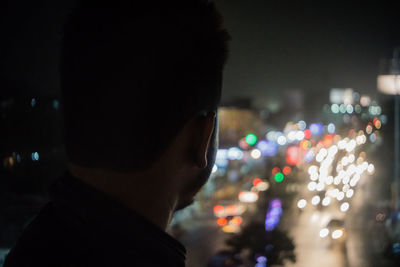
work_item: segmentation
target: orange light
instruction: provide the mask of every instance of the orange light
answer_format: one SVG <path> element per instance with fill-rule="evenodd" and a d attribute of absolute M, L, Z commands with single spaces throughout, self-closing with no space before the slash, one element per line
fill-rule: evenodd
<path fill-rule="evenodd" d="M 231 219 L 229 223 L 232 225 L 236 226 L 240 226 L 242 223 L 242 218 L 240 217 L 233 217 L 235 218 Z"/>
<path fill-rule="evenodd" d="M 381 124 L 380 120 L 376 120 L 374 123 L 375 128 L 380 129 L 381 128 Z"/>
<path fill-rule="evenodd" d="M 226 213 L 230 215 L 236 213 L 237 209 L 238 208 L 234 205 L 230 205 L 225 208 Z"/>
<path fill-rule="evenodd" d="M 311 142 L 309 140 L 305 140 L 303 139 L 300 143 L 300 147 L 305 150 L 311 147 Z"/>
<path fill-rule="evenodd" d="M 324 146 L 326 147 L 330 147 L 332 145 L 333 141 L 333 136 L 329 134 L 327 134 L 326 136 L 325 134 L 324 141 Z M 350 130 L 354 132 L 350 135 L 353 135 L 355 133 L 354 130 Z"/>
<path fill-rule="evenodd" d="M 259 178 L 255 178 L 253 181 L 253 185 L 256 186 L 258 185 L 256 184 L 258 184 L 263 181 Z"/>
<path fill-rule="evenodd" d="M 220 213 L 224 211 L 224 207 L 220 205 L 215 205 L 213 209 L 214 213 Z"/>
<path fill-rule="evenodd" d="M 275 176 L 275 174 L 281 171 L 279 167 L 274 167 L 272 170 L 272 175 Z"/>
<path fill-rule="evenodd" d="M 226 218 L 220 218 L 217 220 L 217 224 L 220 226 L 223 226 L 227 224 L 228 222 Z"/>
<path fill-rule="evenodd" d="M 292 170 L 290 166 L 285 166 L 282 171 L 284 175 L 289 175 L 290 174 Z"/>

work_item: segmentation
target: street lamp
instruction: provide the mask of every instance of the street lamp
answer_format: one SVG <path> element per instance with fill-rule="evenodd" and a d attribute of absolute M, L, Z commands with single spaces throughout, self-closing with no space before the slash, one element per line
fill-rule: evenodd
<path fill-rule="evenodd" d="M 395 155 L 394 156 L 394 172 L 395 194 L 395 209 L 397 213 L 400 208 L 400 201 L 399 197 L 400 189 L 400 168 L 399 164 L 400 156 L 400 47 L 396 47 L 393 53 L 393 57 L 390 62 L 390 73 L 385 75 L 379 75 L 377 79 L 377 87 L 379 91 L 385 94 L 394 95 L 395 99 L 394 122 L 395 125 L 394 138 Z"/>

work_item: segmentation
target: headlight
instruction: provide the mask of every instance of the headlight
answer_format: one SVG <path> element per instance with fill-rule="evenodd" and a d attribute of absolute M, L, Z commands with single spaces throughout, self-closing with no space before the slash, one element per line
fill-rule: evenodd
<path fill-rule="evenodd" d="M 334 231 L 333 230 L 331 237 L 334 239 L 338 239 L 342 237 L 344 233 L 345 232 L 341 229 L 339 229 Z"/>

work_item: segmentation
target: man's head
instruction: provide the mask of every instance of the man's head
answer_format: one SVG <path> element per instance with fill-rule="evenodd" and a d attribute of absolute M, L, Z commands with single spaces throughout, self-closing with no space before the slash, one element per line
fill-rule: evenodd
<path fill-rule="evenodd" d="M 198 190 L 209 175 L 215 155 L 215 150 L 216 136 L 215 114 L 221 96 L 222 71 L 227 55 L 227 42 L 228 36 L 221 24 L 221 19 L 213 4 L 204 0 L 142 1 L 114 0 L 103 5 L 98 1 L 84 1 L 72 14 L 65 27 L 61 59 L 61 84 L 64 100 L 66 152 L 70 163 L 90 169 L 105 169 L 121 173 L 133 173 L 148 170 L 167 153 L 173 153 L 167 157 L 181 157 L 176 153 L 195 155 L 193 159 L 201 170 L 191 184 L 186 184 L 186 192 Z M 193 138 L 193 143 L 187 142 L 187 148 L 171 149 L 171 146 L 179 146 L 178 138 Z M 202 157 L 209 160 L 201 162 Z"/>

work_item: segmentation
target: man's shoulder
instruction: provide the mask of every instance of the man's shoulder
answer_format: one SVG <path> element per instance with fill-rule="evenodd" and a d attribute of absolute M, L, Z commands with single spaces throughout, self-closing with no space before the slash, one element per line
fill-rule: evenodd
<path fill-rule="evenodd" d="M 53 203 L 49 202 L 29 224 L 25 229 L 15 246 L 11 250 L 5 262 L 4 267 L 19 266 L 37 266 L 31 264 L 36 263 L 40 266 L 47 266 L 46 263 L 55 264 L 58 266 L 77 266 L 68 264 L 75 256 L 78 253 L 84 249 L 86 240 L 85 233 L 81 228 L 77 217 L 69 216 L 65 210 L 61 211 L 53 206 Z"/>
<path fill-rule="evenodd" d="M 17 243 L 12 249 L 6 259 L 4 267 L 43 266 L 75 267 L 88 266 L 184 266 L 184 263 L 180 264 L 176 264 L 176 258 L 171 256 L 165 249 L 161 241 L 154 238 L 148 232 L 138 231 L 135 235 L 119 233 L 118 224 L 113 227 L 116 230 L 100 228 L 84 221 L 75 213 L 66 207 L 55 206 L 51 203 L 48 203 L 35 218 L 26 228 Z"/>

